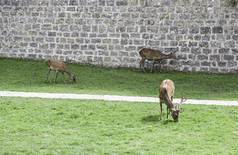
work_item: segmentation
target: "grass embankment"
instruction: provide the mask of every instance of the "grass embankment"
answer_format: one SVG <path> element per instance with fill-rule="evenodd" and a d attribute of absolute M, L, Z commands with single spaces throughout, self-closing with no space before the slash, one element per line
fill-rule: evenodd
<path fill-rule="evenodd" d="M 76 73 L 77 84 L 73 84 L 67 73 L 65 76 L 68 84 L 64 84 L 63 79 L 61 74 L 58 75 L 57 84 L 50 84 L 46 83 L 46 64 L 42 61 L 27 60 L 17 59 L 12 59 L 0 58 L 0 90 L 18 91 L 37 92 L 64 93 L 102 94 L 117 95 L 140 96 L 145 96 L 158 97 L 158 88 L 163 79 L 170 79 L 174 81 L 176 89 L 175 92 L 175 98 L 180 98 L 183 94 L 185 98 L 198 99 L 213 99 L 234 100 L 238 100 L 238 76 L 229 74 L 216 74 L 194 73 L 172 72 L 165 71 L 162 73 L 156 72 L 152 74 L 145 74 L 134 69 L 130 68 L 106 68 L 80 64 L 70 64 L 66 63 L 67 66 L 71 71 Z M 55 75 L 55 71 L 51 71 L 51 80 L 53 81 Z"/>

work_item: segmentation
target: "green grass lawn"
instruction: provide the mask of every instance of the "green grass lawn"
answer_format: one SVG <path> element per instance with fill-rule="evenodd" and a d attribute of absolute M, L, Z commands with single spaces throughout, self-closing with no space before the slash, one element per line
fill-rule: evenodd
<path fill-rule="evenodd" d="M 43 99 L 35 98 L 18 98 L 0 97 L 0 154 L 128 154 L 230 154 L 238 154 L 237 137 L 238 139 L 238 106 L 232 106 L 182 105 L 185 110 L 180 115 L 178 123 L 173 122 L 170 115 L 168 121 L 166 118 L 166 112 L 163 113 L 163 121 L 159 121 L 160 113 L 158 103 L 149 103 L 117 102 L 86 100 Z M 238 80 L 237 75 L 231 75 L 195 73 L 170 72 L 166 71 L 162 73 L 156 72 L 152 74 L 145 74 L 134 69 L 130 68 L 106 68 L 80 64 L 66 64 L 71 71 L 76 73 L 78 82 L 74 85 L 66 74 L 67 84 L 64 84 L 63 79 L 61 74 L 58 75 L 57 84 L 50 84 L 46 83 L 46 66 L 44 62 L 31 60 L 0 58 L 0 90 L 36 92 L 65 93 L 102 94 L 158 97 L 158 88 L 163 79 L 170 79 L 174 81 L 176 89 L 175 94 L 175 98 L 180 98 L 182 94 L 187 98 L 196 99 L 215 99 L 238 100 Z M 53 70 L 50 77 L 53 81 L 55 74 Z"/>
<path fill-rule="evenodd" d="M 77 84 L 73 84 L 67 73 L 65 76 L 68 83 L 64 85 L 63 79 L 60 73 L 57 80 L 57 84 L 50 84 L 46 83 L 46 71 L 47 69 L 45 63 L 42 61 L 15 59 L 0 58 L 0 90 L 18 91 L 37 92 L 64 93 L 102 94 L 117 95 L 140 96 L 145 96 L 158 97 L 158 89 L 163 79 L 170 79 L 174 81 L 176 89 L 175 92 L 175 98 L 180 98 L 183 94 L 185 98 L 198 99 L 215 99 L 234 100 L 238 100 L 238 75 L 226 74 L 216 74 L 194 73 L 188 73 L 169 71 L 165 71 L 162 73 L 156 72 L 152 74 L 145 74 L 134 69 L 130 68 L 106 68 L 80 64 L 66 64 L 71 71 L 76 73 Z M 51 71 L 51 79 L 53 80 L 55 75 L 55 71 Z"/>
<path fill-rule="evenodd" d="M 115 102 L 88 100 L 39 99 L 37 98 L 16 98 L 0 97 L 0 154 L 128 154 L 219 154 L 238 154 L 238 147 L 237 143 L 238 135 L 233 131 L 238 131 L 238 107 L 230 106 L 183 105 L 185 111 L 180 114 L 180 122 L 174 123 L 170 115 L 168 121 L 166 118 L 166 112 L 163 113 L 163 121 L 159 120 L 160 113 L 158 103 L 145 103 Z"/>

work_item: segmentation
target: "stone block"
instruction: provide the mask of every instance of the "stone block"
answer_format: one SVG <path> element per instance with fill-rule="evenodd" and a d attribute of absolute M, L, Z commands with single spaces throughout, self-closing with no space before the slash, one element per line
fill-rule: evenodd
<path fill-rule="evenodd" d="M 187 60 L 187 55 L 185 54 L 180 54 L 176 57 L 180 60 Z"/>
<path fill-rule="evenodd" d="M 229 71 L 234 74 L 238 74 L 238 69 L 233 69 L 233 68 Z"/>
<path fill-rule="evenodd" d="M 79 33 L 77 32 L 72 32 L 71 35 L 71 37 L 79 37 Z"/>
<path fill-rule="evenodd" d="M 79 45 L 77 44 L 71 44 L 71 49 L 72 49 L 74 50 L 79 49 Z"/>
<path fill-rule="evenodd" d="M 212 33 L 223 33 L 223 28 L 220 26 L 216 26 L 212 28 Z"/>
<path fill-rule="evenodd" d="M 201 67 L 200 70 L 202 72 L 206 72 L 207 73 L 208 72 L 208 68 L 206 67 Z"/>
<path fill-rule="evenodd" d="M 230 67 L 236 67 L 237 66 L 237 62 L 233 61 L 229 62 L 228 60 L 227 64 L 227 68 L 228 67 L 232 68 Z"/>
<path fill-rule="evenodd" d="M 118 0 L 116 3 L 117 6 L 127 6 L 128 5 L 128 1 L 126 0 Z"/>
<path fill-rule="evenodd" d="M 220 55 L 210 55 L 210 61 L 220 61 Z"/>
<path fill-rule="evenodd" d="M 36 43 L 30 43 L 30 47 L 38 47 L 38 44 Z"/>
<path fill-rule="evenodd" d="M 100 45 L 99 43 L 96 47 L 98 48 L 96 49 L 103 50 L 107 50 L 107 45 Z"/>
<path fill-rule="evenodd" d="M 211 32 L 211 28 L 209 27 L 201 27 L 200 30 L 201 28 L 200 32 L 201 30 L 201 34 L 210 34 Z"/>
<path fill-rule="evenodd" d="M 94 58 L 94 62 L 98 63 L 99 64 L 103 64 L 103 57 L 101 57 L 95 56 Z"/>
<path fill-rule="evenodd" d="M 238 13 L 236 12 L 237 13 L 233 13 L 231 14 L 231 18 L 237 20 L 238 18 Z"/>
<path fill-rule="evenodd" d="M 208 42 L 200 42 L 199 45 L 199 47 L 209 47 L 209 46 Z"/>
<path fill-rule="evenodd" d="M 37 55 L 35 54 L 29 54 L 27 57 L 27 58 L 32 59 L 36 59 L 37 57 Z"/>
<path fill-rule="evenodd" d="M 221 54 L 225 54 L 229 53 L 229 48 L 221 48 L 223 49 L 219 49 L 219 53 Z"/>
<path fill-rule="evenodd" d="M 98 4 L 99 2 L 99 6 L 105 6 L 106 3 L 105 0 L 99 0 Z"/>
<path fill-rule="evenodd" d="M 238 35 L 234 35 L 233 34 L 232 39 L 238 41 Z"/>
<path fill-rule="evenodd" d="M 164 48 L 164 52 L 167 53 L 173 53 L 179 51 L 179 49 L 177 48 L 171 47 L 173 48 Z"/>
<path fill-rule="evenodd" d="M 123 38 L 129 38 L 129 34 L 127 33 L 122 33 L 121 36 Z"/>
<path fill-rule="evenodd" d="M 208 56 L 206 55 L 199 55 L 197 56 L 198 60 L 208 60 Z"/>
<path fill-rule="evenodd" d="M 232 55 L 224 55 L 224 60 L 231 61 L 235 60 L 234 59 L 234 56 Z"/>
<path fill-rule="evenodd" d="M 88 49 L 91 50 L 95 50 L 96 48 L 96 46 L 94 45 L 89 45 Z"/>
<path fill-rule="evenodd" d="M 68 25 L 59 25 L 59 30 L 63 32 L 69 31 L 69 29 Z"/>
<path fill-rule="evenodd" d="M 210 41 L 210 37 L 211 39 L 210 35 L 203 35 L 202 38 L 203 41 Z"/>
<path fill-rule="evenodd" d="M 56 36 L 56 32 L 50 32 L 49 30 L 48 35 L 49 36 Z"/>
<path fill-rule="evenodd" d="M 219 73 L 219 69 L 217 68 L 210 67 L 209 70 L 209 72 L 214 73 Z"/>
<path fill-rule="evenodd" d="M 198 47 L 198 42 L 189 42 L 188 47 Z"/>
<path fill-rule="evenodd" d="M 127 45 L 128 43 L 128 39 L 121 39 L 121 45 Z"/>
<path fill-rule="evenodd" d="M 211 52 L 211 49 L 202 49 L 202 52 L 207 55 L 210 54 L 211 54 L 212 50 Z"/>
<path fill-rule="evenodd" d="M 210 66 L 211 64 L 211 62 L 203 61 L 202 63 L 201 61 L 201 66 Z"/>
<path fill-rule="evenodd" d="M 199 27 L 191 27 L 189 31 L 190 34 L 195 34 L 199 33 Z"/>
<path fill-rule="evenodd" d="M 69 5 L 76 5 L 77 7 L 78 3 L 78 0 L 69 0 Z"/>
<path fill-rule="evenodd" d="M 107 51 L 100 51 L 98 52 L 99 56 L 109 56 L 109 52 Z"/>
<path fill-rule="evenodd" d="M 52 30 L 52 25 L 50 24 L 43 24 L 41 27 L 42 30 Z"/>
<path fill-rule="evenodd" d="M 103 41 L 100 39 L 91 39 L 91 43 L 95 44 L 99 44 Z"/>
<path fill-rule="evenodd" d="M 226 67 L 226 62 L 218 62 L 218 66 L 221 67 Z"/>
<path fill-rule="evenodd" d="M 88 46 L 86 45 L 81 45 L 80 48 L 82 50 L 87 50 L 88 48 Z"/>
<path fill-rule="evenodd" d="M 120 51 L 119 54 L 120 57 L 128 57 L 129 55 L 129 53 L 128 52 Z"/>

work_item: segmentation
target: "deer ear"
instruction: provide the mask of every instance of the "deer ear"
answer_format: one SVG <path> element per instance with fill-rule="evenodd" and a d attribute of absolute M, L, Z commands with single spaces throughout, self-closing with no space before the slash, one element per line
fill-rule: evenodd
<path fill-rule="evenodd" d="M 184 111 L 181 107 L 179 110 L 180 114 L 181 113 Z"/>
<path fill-rule="evenodd" d="M 175 112 L 176 110 L 176 108 L 171 108 L 171 111 Z"/>

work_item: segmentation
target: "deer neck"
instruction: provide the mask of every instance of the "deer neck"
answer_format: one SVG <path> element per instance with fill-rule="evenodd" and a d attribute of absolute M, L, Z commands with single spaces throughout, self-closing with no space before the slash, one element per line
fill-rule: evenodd
<path fill-rule="evenodd" d="M 162 59 L 167 59 L 171 58 L 171 54 L 162 54 L 161 60 Z"/>
<path fill-rule="evenodd" d="M 167 106 L 170 110 L 172 109 L 176 109 L 175 108 L 172 102 L 167 93 L 166 92 L 164 99 L 164 101 Z"/>
<path fill-rule="evenodd" d="M 72 73 L 68 70 L 65 70 L 66 73 L 71 77 L 72 77 Z"/>

